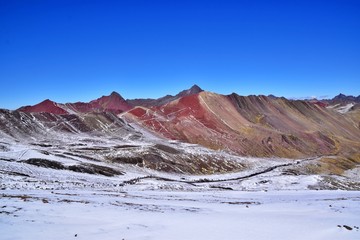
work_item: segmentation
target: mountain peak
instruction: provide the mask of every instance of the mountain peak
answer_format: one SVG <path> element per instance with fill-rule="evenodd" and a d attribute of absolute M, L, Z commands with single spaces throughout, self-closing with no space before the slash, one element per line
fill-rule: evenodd
<path fill-rule="evenodd" d="M 175 96 L 176 97 L 181 97 L 189 95 L 197 94 L 203 91 L 198 85 L 194 84 L 190 89 L 184 90 L 180 92 L 180 93 Z"/>
<path fill-rule="evenodd" d="M 49 99 L 47 99 L 33 106 L 25 106 L 18 109 L 19 111 L 26 112 L 46 112 L 56 114 L 68 114 L 70 109 L 70 112 L 79 112 L 83 113 L 92 112 L 112 112 L 116 114 L 129 110 L 131 107 L 121 95 L 114 91 L 108 96 L 103 96 L 99 98 L 88 103 L 84 103 L 80 102 L 74 103 L 59 104 Z"/>
<path fill-rule="evenodd" d="M 122 97 L 121 96 L 118 92 L 114 91 L 112 92 L 111 93 L 109 96 L 113 96 L 120 97 L 118 96 Z"/>
<path fill-rule="evenodd" d="M 121 112 L 129 110 L 131 107 L 122 96 L 118 93 L 114 91 L 108 96 L 103 96 L 97 99 L 90 102 L 91 105 L 93 109 L 96 109 L 100 111 L 108 111 L 116 113 L 121 113 Z"/>
<path fill-rule="evenodd" d="M 55 103 L 53 101 L 49 99 L 45 99 L 45 100 L 40 103 L 40 104 L 43 103 Z"/>
<path fill-rule="evenodd" d="M 334 103 L 342 103 L 359 102 L 360 100 L 360 96 L 356 97 L 351 95 L 347 95 L 340 93 L 340 94 L 336 96 L 332 99 L 330 100 Z"/>
<path fill-rule="evenodd" d="M 196 94 L 205 91 L 202 89 L 197 85 L 195 84 L 190 88 L 182 91 L 175 95 L 176 96 L 171 95 L 167 95 L 163 97 L 156 99 L 128 99 L 127 101 L 130 105 L 135 106 L 151 107 L 164 105 L 170 102 L 183 97 Z"/>
<path fill-rule="evenodd" d="M 197 92 L 198 93 L 203 91 L 203 89 L 201 89 L 198 85 L 194 84 L 189 90 L 191 90 L 193 92 Z"/>
<path fill-rule="evenodd" d="M 46 112 L 56 114 L 67 114 L 68 112 L 63 109 L 64 108 L 59 107 L 57 103 L 49 99 L 47 99 L 35 105 L 31 106 L 27 106 L 19 108 L 18 110 L 24 112 Z"/>
<path fill-rule="evenodd" d="M 336 96 L 333 98 L 344 98 L 348 97 L 344 94 L 341 93 Z"/>

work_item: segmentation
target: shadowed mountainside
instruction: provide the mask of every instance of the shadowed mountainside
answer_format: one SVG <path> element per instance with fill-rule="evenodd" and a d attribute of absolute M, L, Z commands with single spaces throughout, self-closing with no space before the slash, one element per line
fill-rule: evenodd
<path fill-rule="evenodd" d="M 0 109 L 0 136 L 5 135 L 14 139 L 23 140 L 37 138 L 50 138 L 53 136 L 55 139 L 59 137 L 59 134 L 65 133 L 76 134 L 89 133 L 97 136 L 100 134 L 106 134 L 111 135 L 115 133 L 120 135 L 120 136 L 126 133 L 131 133 L 135 134 L 135 131 L 127 125 L 126 125 L 124 121 L 112 113 L 108 112 L 80 114 L 56 114 L 44 112 L 38 113 L 29 113 L 18 111 L 12 111 Z"/>
<path fill-rule="evenodd" d="M 239 162 L 237 157 L 210 151 L 200 146 L 183 143 L 171 143 L 165 139 L 157 138 L 144 130 L 138 131 L 111 112 L 67 114 L 39 113 L 28 113 L 17 111 L 12 111 L 0 109 L 0 152 L 6 152 L 16 145 L 22 146 L 26 145 L 31 146 L 15 159 L 0 159 L 6 161 L 17 161 L 21 159 L 26 163 L 41 167 L 52 168 L 95 174 L 112 175 L 111 168 L 116 169 L 120 166 L 127 166 L 145 168 L 167 172 L 199 174 L 237 171 L 245 168 L 244 163 Z M 52 160 L 57 157 L 73 162 L 75 157 L 89 160 L 91 162 L 68 166 Z M 28 151 L 33 152 L 28 159 L 24 154 Z M 111 165 L 109 169 L 104 169 L 104 162 Z"/>
<path fill-rule="evenodd" d="M 349 96 L 342 94 L 340 94 L 331 99 L 323 100 L 331 104 L 348 103 L 354 102 L 356 103 L 360 103 L 360 95 L 356 97 L 354 96 Z"/>

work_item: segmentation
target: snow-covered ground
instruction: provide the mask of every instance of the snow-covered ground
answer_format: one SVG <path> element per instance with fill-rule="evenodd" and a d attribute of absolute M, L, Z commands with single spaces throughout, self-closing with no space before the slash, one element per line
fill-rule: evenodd
<path fill-rule="evenodd" d="M 108 137 L 82 134 L 51 136 L 47 139 L 15 140 L 4 135 L 0 140 L 0 240 L 27 239 L 160 239 L 249 239 L 253 240 L 262 239 L 360 239 L 360 191 L 332 191 L 324 190 L 316 191 L 308 189 L 327 189 L 325 185 L 321 185 L 324 176 L 304 173 L 294 170 L 305 169 L 307 163 L 315 163 L 320 159 L 264 159 L 240 157 L 227 152 L 210 150 L 197 145 L 164 140 L 151 135 L 146 132 L 141 132 L 141 139 L 113 136 Z M 151 169 L 135 164 L 128 164 L 111 161 L 117 157 L 139 156 L 154 151 L 168 160 L 175 159 L 174 150 L 182 157 L 176 164 L 186 161 L 219 162 L 225 164 L 237 163 L 237 171 L 203 175 L 187 174 L 182 172 L 172 173 Z M 360 169 L 356 168 L 346 173 L 341 180 L 344 186 L 350 178 L 359 181 L 357 176 Z M 156 144 L 161 146 L 154 150 Z"/>
<path fill-rule="evenodd" d="M 352 191 L 318 191 L 308 190 L 309 186 L 315 185 L 321 180 L 321 176 L 315 175 L 288 176 L 283 174 L 283 170 L 292 161 L 285 159 L 256 159 L 238 158 L 254 168 L 238 172 L 203 176 L 165 173 L 130 165 L 115 165 L 105 162 L 95 163 L 116 168 L 124 174 L 115 176 L 107 176 L 48 168 L 24 163 L 23 160 L 31 157 L 46 158 L 68 165 L 90 161 L 76 156 L 69 160 L 62 155 L 54 156 L 49 148 L 47 152 L 41 152 L 37 145 L 32 147 L 19 145 L 8 147 L 7 151 L 0 154 L 0 225 L 2 240 L 23 239 L 165 239 L 249 239 L 253 240 L 260 239 L 360 239 L 360 192 Z M 250 176 L 254 173 L 263 171 L 270 167 L 287 165 L 258 175 Z M 295 165 L 303 164 L 300 159 Z"/>
<path fill-rule="evenodd" d="M 347 191 L 280 191 L 258 192 L 230 191 L 197 191 L 193 192 L 183 191 L 93 191 L 5 190 L 0 193 L 0 226 L 1 232 L 0 239 L 100 239 L 197 239 L 253 239 L 315 239 L 337 240 L 342 239 L 360 239 L 360 193 Z"/>
<path fill-rule="evenodd" d="M 347 104 L 343 106 L 339 104 L 334 105 L 326 107 L 330 109 L 334 109 L 338 112 L 342 114 L 344 114 L 350 111 L 350 109 L 356 104 L 352 103 L 348 103 L 350 104 Z"/>

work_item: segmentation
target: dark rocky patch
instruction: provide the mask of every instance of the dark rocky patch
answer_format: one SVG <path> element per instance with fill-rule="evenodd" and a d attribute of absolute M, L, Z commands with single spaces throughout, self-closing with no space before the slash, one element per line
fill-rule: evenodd
<path fill-rule="evenodd" d="M 6 152 L 10 150 L 9 148 L 3 145 L 0 145 L 0 152 Z"/>
<path fill-rule="evenodd" d="M 258 182 L 260 184 L 266 184 L 270 182 L 269 180 L 263 180 Z"/>
<path fill-rule="evenodd" d="M 74 157 L 78 157 L 93 161 L 100 162 L 101 162 L 101 161 L 95 158 L 89 156 L 78 154 L 73 153 L 69 152 L 64 152 L 65 155 L 74 156 Z M 68 158 L 70 157 L 66 156 Z M 74 158 L 69 158 L 71 159 L 72 159 Z"/>
<path fill-rule="evenodd" d="M 56 161 L 49 160 L 45 159 L 33 158 L 31 158 L 27 160 L 23 160 L 22 162 L 33 165 L 41 167 L 54 169 L 61 170 L 62 170 L 66 169 L 64 165 Z"/>
<path fill-rule="evenodd" d="M 344 228 L 350 231 L 354 229 L 353 228 L 347 225 L 343 225 Z"/>
<path fill-rule="evenodd" d="M 3 172 L 9 175 L 18 176 L 27 177 L 31 177 L 29 175 L 17 172 L 9 171 L 10 172 L 5 171 L 7 172 L 4 171 L 0 171 Z"/>
<path fill-rule="evenodd" d="M 8 161 L 6 162 L 17 161 L 14 159 L 10 159 L 0 158 L 0 161 Z"/>
<path fill-rule="evenodd" d="M 123 173 L 109 167 L 101 166 L 92 164 L 74 165 L 67 167 L 65 166 L 61 163 L 55 161 L 44 159 L 33 158 L 26 160 L 22 161 L 22 162 L 40 167 L 49 168 L 59 170 L 68 170 L 76 172 L 102 175 L 112 177 L 110 176 L 118 175 L 122 175 Z"/>
<path fill-rule="evenodd" d="M 31 145 L 35 146 L 46 147 L 52 147 L 52 145 L 51 144 L 41 143 L 32 143 Z"/>
<path fill-rule="evenodd" d="M 134 145 L 119 145 L 117 146 L 112 147 L 115 149 L 132 148 L 137 148 L 140 146 Z"/>
<path fill-rule="evenodd" d="M 285 169 L 282 174 L 283 175 L 297 176 L 301 175 L 300 171 L 293 169 Z"/>
<path fill-rule="evenodd" d="M 143 165 L 143 159 L 140 157 L 117 157 L 110 160 L 113 162 L 123 163 L 137 165 L 142 167 Z"/>
<path fill-rule="evenodd" d="M 91 164 L 82 165 L 76 165 L 70 166 L 66 169 L 76 172 L 92 174 L 102 175 L 110 177 L 116 175 L 123 175 L 123 173 L 112 168 L 108 167 Z"/>
<path fill-rule="evenodd" d="M 86 147 L 82 148 L 78 148 L 78 150 L 89 151 L 99 151 L 106 150 L 109 148 L 105 147 Z"/>
<path fill-rule="evenodd" d="M 173 154 L 179 154 L 180 152 L 180 151 L 172 147 L 165 145 L 161 144 L 157 144 L 154 146 L 155 148 L 168 153 Z"/>
<path fill-rule="evenodd" d="M 148 154 L 144 154 L 143 157 L 146 162 L 153 164 L 165 162 L 164 158 L 159 155 L 150 153 Z"/>
<path fill-rule="evenodd" d="M 214 189 L 229 190 L 235 190 L 233 188 L 229 187 L 215 186 L 211 186 L 209 187 Z"/>
<path fill-rule="evenodd" d="M 45 155 L 49 155 L 51 154 L 47 151 L 42 150 L 38 150 L 39 152 Z"/>

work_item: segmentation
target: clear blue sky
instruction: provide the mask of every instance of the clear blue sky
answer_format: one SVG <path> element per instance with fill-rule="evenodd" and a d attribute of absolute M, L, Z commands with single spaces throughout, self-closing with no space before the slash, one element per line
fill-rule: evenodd
<path fill-rule="evenodd" d="M 125 98 L 151 97 L 156 98 L 168 94 L 174 94 L 195 84 L 207 90 L 224 94 L 235 92 L 241 95 L 266 94 L 297 98 L 315 96 L 333 96 L 339 93 L 360 95 L 360 2 L 344 0 L 310 1 L 270 1 L 242 0 L 196 1 L 141 1 L 137 0 L 121 1 L 34 0 L 22 1 L 0 0 L 0 108 L 14 109 L 24 105 L 31 105 L 48 98 L 58 102 L 88 101 L 117 90 Z"/>

